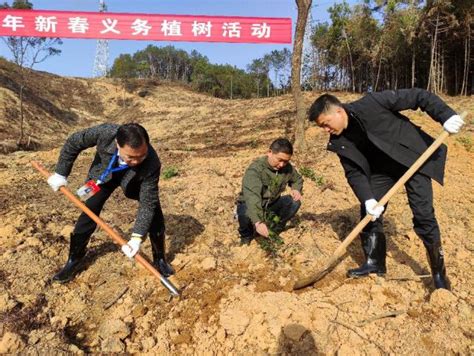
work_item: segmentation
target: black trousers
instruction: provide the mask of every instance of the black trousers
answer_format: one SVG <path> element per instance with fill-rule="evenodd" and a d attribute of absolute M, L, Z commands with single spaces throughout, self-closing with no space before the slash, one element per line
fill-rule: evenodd
<path fill-rule="evenodd" d="M 301 201 L 294 201 L 291 196 L 286 195 L 279 198 L 272 204 L 268 206 L 269 211 L 270 210 L 280 217 L 280 221 L 279 225 L 282 227 L 296 214 L 299 209 L 301 205 Z M 254 236 L 255 230 L 254 225 L 250 219 L 247 214 L 247 207 L 245 202 L 237 202 L 237 214 L 239 225 L 239 230 L 240 236 L 246 238 L 250 238 Z"/>
<path fill-rule="evenodd" d="M 422 240 L 426 247 L 434 244 L 440 242 L 440 232 L 433 206 L 433 192 L 430 178 L 420 173 L 415 173 L 405 184 L 409 204 L 413 214 L 413 221 L 414 229 L 417 234 Z M 375 199 L 379 201 L 398 180 L 407 169 L 400 166 L 395 171 L 387 172 L 373 173 L 370 178 L 370 182 L 373 194 L 375 195 Z M 365 232 L 383 232 L 383 215 L 374 222 L 370 222 L 363 230 Z M 361 220 L 366 214 L 364 201 L 361 204 Z M 386 204 L 384 213 L 388 210 Z"/>
<path fill-rule="evenodd" d="M 116 175 L 108 182 L 100 185 L 101 190 L 88 199 L 85 203 L 86 206 L 98 216 L 99 216 L 104 205 L 116 188 L 120 186 L 121 175 Z M 87 244 L 87 242 L 95 230 L 97 225 L 89 216 L 82 212 L 75 225 L 73 234 L 79 238 Z M 164 217 L 159 200 L 154 215 L 149 231 L 150 238 L 152 241 L 164 236 L 165 230 Z"/>

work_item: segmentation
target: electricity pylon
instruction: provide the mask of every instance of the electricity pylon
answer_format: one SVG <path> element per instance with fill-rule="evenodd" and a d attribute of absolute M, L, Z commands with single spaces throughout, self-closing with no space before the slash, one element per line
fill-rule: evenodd
<path fill-rule="evenodd" d="M 97 42 L 96 52 L 94 61 L 93 74 L 94 77 L 105 77 L 108 71 L 109 49 L 109 45 L 108 40 L 103 39 L 99 39 Z M 104 0 L 99 0 L 99 12 L 106 12 L 107 8 Z"/>

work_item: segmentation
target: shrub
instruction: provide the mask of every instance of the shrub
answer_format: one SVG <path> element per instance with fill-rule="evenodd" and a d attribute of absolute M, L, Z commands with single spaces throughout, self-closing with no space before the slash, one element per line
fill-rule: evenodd
<path fill-rule="evenodd" d="M 267 209 L 264 213 L 264 218 L 263 220 L 267 226 L 269 233 L 268 238 L 262 237 L 258 237 L 257 241 L 259 245 L 267 254 L 269 256 L 273 258 L 277 257 L 279 249 L 283 246 L 284 242 L 279 233 L 281 229 L 280 222 L 280 217 L 271 211 Z"/>
<path fill-rule="evenodd" d="M 322 176 L 318 176 L 314 171 L 314 170 L 308 167 L 301 167 L 299 170 L 300 174 L 304 177 L 308 178 L 314 182 L 315 182 L 317 186 L 321 186 L 324 185 L 324 177 Z"/>
<path fill-rule="evenodd" d="M 473 141 L 471 136 L 460 136 L 455 139 L 460 143 L 460 144 L 464 146 L 467 151 L 472 151 L 473 147 Z"/>
<path fill-rule="evenodd" d="M 170 166 L 163 170 L 162 174 L 162 178 L 166 180 L 179 175 L 178 169 L 172 166 Z"/>

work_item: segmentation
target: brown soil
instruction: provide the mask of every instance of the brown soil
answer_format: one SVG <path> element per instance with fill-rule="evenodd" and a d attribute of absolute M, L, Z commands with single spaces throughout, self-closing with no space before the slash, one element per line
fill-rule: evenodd
<path fill-rule="evenodd" d="M 272 139 L 289 133 L 295 115 L 291 96 L 249 100 L 222 100 L 196 94 L 181 87 L 166 85 L 148 86 L 146 97 L 139 96 L 140 87 L 128 93 L 114 82 L 61 78 L 43 73 L 32 73 L 40 82 L 32 81 L 32 93 L 26 104 L 28 111 L 45 118 L 36 120 L 29 115 L 27 132 L 52 150 L 34 152 L 20 151 L 0 156 L 0 352 L 51 354 L 59 352 L 118 352 L 160 354 L 421 354 L 470 354 L 474 352 L 472 314 L 474 291 L 472 272 L 474 197 L 472 186 L 474 178 L 472 143 L 472 115 L 462 136 L 450 138 L 445 188 L 435 185 L 435 207 L 441 228 L 453 292 L 433 290 L 429 276 L 429 268 L 422 243 L 412 231 L 411 216 L 405 195 L 401 191 L 393 199 L 385 216 L 388 239 L 387 276 L 353 280 L 345 278 L 345 270 L 361 262 L 362 254 L 358 242 L 353 243 L 342 262 L 324 279 L 314 287 L 296 292 L 291 291 L 292 283 L 298 278 L 318 270 L 358 221 L 357 202 L 346 181 L 336 156 L 325 151 L 327 135 L 316 127 L 307 129 L 307 151 L 296 155 L 294 162 L 298 167 L 308 167 L 324 178 L 322 186 L 306 178 L 303 204 L 297 220 L 282 235 L 286 243 L 277 259 L 268 258 L 255 242 L 240 248 L 232 209 L 244 170 L 253 159 L 264 153 Z M 169 257 L 177 272 L 177 280 L 183 289 L 182 297 L 171 299 L 160 283 L 145 270 L 126 258 L 102 231 L 95 232 L 90 246 L 87 268 L 67 285 L 50 284 L 51 277 L 64 263 L 67 257 L 70 233 L 79 211 L 59 193 L 52 192 L 44 180 L 31 166 L 31 160 L 39 160 L 52 171 L 65 136 L 82 127 L 101 122 L 122 122 L 136 120 L 146 127 L 163 162 L 163 170 L 175 166 L 180 175 L 160 182 L 160 193 L 167 226 Z M 126 237 L 132 228 L 137 205 L 117 191 L 106 205 L 101 217 Z M 0 70 L 0 109 L 4 112 L 15 110 L 18 97 L 6 79 L 11 71 L 4 68 Z M 72 190 L 80 186 L 91 160 L 92 151 L 86 151 L 78 158 L 69 181 Z M 5 115 L 0 115 L 1 140 L 14 139 L 18 122 L 6 122 Z M 440 126 L 418 112 L 409 116 L 435 136 L 441 131 Z M 472 100 L 467 98 L 445 98 L 457 110 L 474 110 Z M 46 104 L 39 104 L 39 96 L 59 109 L 45 112 Z M 308 105 L 319 94 L 311 92 L 305 98 Z M 74 120 L 61 120 L 61 115 L 76 114 Z M 341 93 L 342 100 L 351 100 L 358 96 Z M 151 252 L 148 240 L 142 251 L 149 257 Z M 62 93 L 74 87 L 75 95 L 65 97 Z"/>

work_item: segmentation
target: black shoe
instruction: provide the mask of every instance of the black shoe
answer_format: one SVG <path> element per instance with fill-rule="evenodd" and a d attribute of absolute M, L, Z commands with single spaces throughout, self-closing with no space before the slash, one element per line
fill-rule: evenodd
<path fill-rule="evenodd" d="M 368 276 L 370 274 L 374 273 L 378 275 L 384 275 L 386 272 L 386 241 L 384 233 L 373 232 L 375 233 L 361 233 L 361 242 L 366 260 L 363 265 L 358 268 L 347 270 L 347 277 L 356 278 Z"/>
<path fill-rule="evenodd" d="M 431 245 L 425 245 L 427 250 L 428 258 L 432 272 L 433 281 L 434 283 L 435 289 L 444 289 L 451 290 L 449 279 L 447 278 L 445 265 L 444 260 L 444 256 L 440 240 Z"/>
<path fill-rule="evenodd" d="M 62 283 L 66 283 L 74 279 L 75 275 L 81 271 L 85 266 L 84 262 L 84 258 L 78 259 L 79 260 L 74 260 L 70 258 L 67 262 L 65 266 L 57 273 L 53 276 L 52 281 L 55 282 Z"/>
<path fill-rule="evenodd" d="M 171 275 L 175 274 L 175 272 L 171 265 L 167 263 L 165 259 L 163 258 L 159 258 L 153 262 L 153 264 L 158 271 L 159 271 L 162 276 L 167 277 L 171 276 Z"/>

